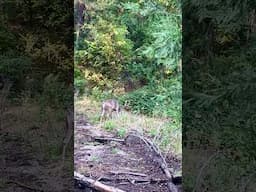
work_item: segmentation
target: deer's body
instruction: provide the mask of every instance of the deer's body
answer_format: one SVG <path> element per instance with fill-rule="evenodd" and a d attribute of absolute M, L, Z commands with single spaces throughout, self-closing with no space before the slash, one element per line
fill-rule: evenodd
<path fill-rule="evenodd" d="M 105 118 L 107 116 L 111 118 L 112 118 L 112 113 L 115 111 L 117 115 L 120 111 L 120 107 L 118 101 L 114 99 L 110 99 L 108 100 L 107 100 L 102 103 L 101 110 L 101 116 L 100 121 L 102 121 L 104 117 Z"/>

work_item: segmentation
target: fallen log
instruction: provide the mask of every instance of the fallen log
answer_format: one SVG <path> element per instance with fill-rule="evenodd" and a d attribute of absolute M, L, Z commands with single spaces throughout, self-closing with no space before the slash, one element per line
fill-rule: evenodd
<path fill-rule="evenodd" d="M 131 134 L 126 137 L 126 139 L 130 136 L 136 137 L 138 138 L 146 144 L 149 148 L 149 149 L 153 151 L 158 158 L 158 161 L 159 165 L 165 174 L 169 181 L 167 183 L 167 187 L 168 185 L 169 192 L 178 192 L 178 188 L 176 186 L 173 182 L 173 176 L 170 172 L 168 168 L 168 166 L 159 148 L 152 142 L 148 139 L 142 136 L 135 133 L 136 134 Z"/>
<path fill-rule="evenodd" d="M 133 184 L 143 184 L 147 183 L 151 184 L 162 183 L 166 183 L 170 180 L 166 179 L 160 179 L 148 178 L 144 179 L 138 178 L 132 178 L 133 182 Z M 127 178 L 112 178 L 106 177 L 102 177 L 98 180 L 100 181 L 109 182 L 119 182 L 117 183 L 123 182 L 130 183 L 131 179 Z"/>
<path fill-rule="evenodd" d="M 113 141 L 123 143 L 126 141 L 123 139 L 114 138 L 100 137 L 94 137 L 94 140 L 101 143 L 109 142 Z"/>
<path fill-rule="evenodd" d="M 148 175 L 141 173 L 133 172 L 119 171 L 110 171 L 111 174 L 120 175 L 120 174 L 131 175 L 145 177 L 149 176 Z"/>
<path fill-rule="evenodd" d="M 126 192 L 122 190 L 111 186 L 106 185 L 100 182 L 90 178 L 86 177 L 83 175 L 77 172 L 74 172 L 74 177 L 77 181 L 78 180 L 83 183 L 87 186 L 94 189 L 99 191 L 102 192 Z"/>

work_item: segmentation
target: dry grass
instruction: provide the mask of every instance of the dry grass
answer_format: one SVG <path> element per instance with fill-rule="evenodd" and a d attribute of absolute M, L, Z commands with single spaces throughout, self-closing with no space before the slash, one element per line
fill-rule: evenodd
<path fill-rule="evenodd" d="M 178 155 L 181 155 L 182 145 L 181 138 L 182 136 L 181 129 L 176 129 L 174 128 L 170 119 L 166 119 L 153 117 L 149 117 L 144 115 L 136 114 L 122 110 L 118 117 L 116 116 L 101 123 L 99 122 L 100 116 L 100 110 L 101 108 L 100 103 L 93 100 L 87 97 L 83 97 L 75 100 L 75 112 L 78 114 L 83 114 L 87 116 L 89 122 L 100 127 L 115 133 L 120 137 L 125 137 L 126 133 L 132 130 L 138 131 L 151 137 L 153 141 L 161 146 L 163 150 L 167 151 L 172 152 Z"/>

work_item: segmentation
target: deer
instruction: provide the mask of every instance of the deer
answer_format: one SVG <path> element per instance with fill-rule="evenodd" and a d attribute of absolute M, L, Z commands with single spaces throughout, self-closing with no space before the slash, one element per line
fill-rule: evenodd
<path fill-rule="evenodd" d="M 112 113 L 115 111 L 117 115 L 121 111 L 119 103 L 116 99 L 110 99 L 103 101 L 101 108 L 101 114 L 100 121 L 101 123 L 103 119 L 107 116 L 111 118 L 112 118 Z"/>

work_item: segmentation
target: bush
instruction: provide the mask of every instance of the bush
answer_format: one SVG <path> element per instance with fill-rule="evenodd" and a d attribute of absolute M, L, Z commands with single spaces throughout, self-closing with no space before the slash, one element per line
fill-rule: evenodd
<path fill-rule="evenodd" d="M 162 117 L 172 117 L 176 119 L 181 119 L 181 104 L 182 106 L 181 99 L 182 95 L 181 94 L 181 77 L 177 77 L 170 80 L 167 80 L 157 85 L 149 85 L 123 96 L 120 99 L 122 104 L 131 109 L 131 111 L 148 115 L 152 115 Z"/>

